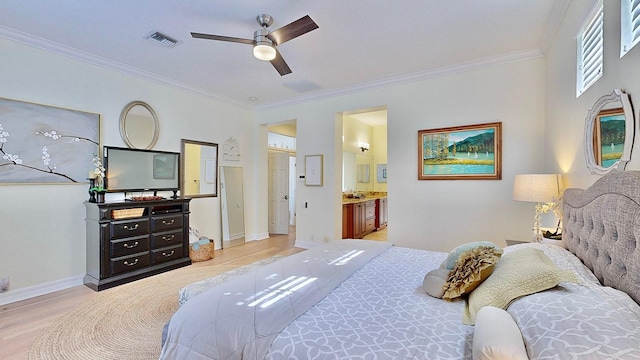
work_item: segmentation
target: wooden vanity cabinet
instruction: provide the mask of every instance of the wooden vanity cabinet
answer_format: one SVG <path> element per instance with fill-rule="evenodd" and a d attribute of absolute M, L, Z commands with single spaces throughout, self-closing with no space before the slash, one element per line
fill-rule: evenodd
<path fill-rule="evenodd" d="M 84 284 L 94 290 L 98 291 L 170 270 L 191 264 L 188 251 L 189 209 L 189 199 L 170 199 L 154 201 L 134 202 L 86 203 L 86 227 L 87 233 L 86 260 L 87 272 L 84 278 Z"/>
<path fill-rule="evenodd" d="M 342 234 L 343 238 L 361 239 L 362 238 L 376 229 L 376 200 L 367 200 L 369 201 L 364 201 L 346 204 L 343 204 L 343 229 Z"/>

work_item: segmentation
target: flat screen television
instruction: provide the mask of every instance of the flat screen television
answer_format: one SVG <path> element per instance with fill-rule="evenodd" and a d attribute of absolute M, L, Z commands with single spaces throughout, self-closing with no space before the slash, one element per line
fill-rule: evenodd
<path fill-rule="evenodd" d="M 105 174 L 105 187 L 108 192 L 166 191 L 177 191 L 179 187 L 180 154 L 173 152 L 134 149 L 104 146 L 103 151 Z"/>

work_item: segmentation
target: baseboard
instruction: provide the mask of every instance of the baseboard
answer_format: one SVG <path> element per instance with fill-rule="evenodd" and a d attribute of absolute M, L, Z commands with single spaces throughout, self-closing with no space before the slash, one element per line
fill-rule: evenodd
<path fill-rule="evenodd" d="M 317 247 L 323 244 L 324 243 L 320 243 L 311 241 L 304 241 L 296 240 L 295 243 L 295 247 L 300 248 L 308 249 L 312 248 Z"/>
<path fill-rule="evenodd" d="M 269 238 L 269 233 L 267 232 L 265 233 L 254 234 L 249 237 L 248 238 L 249 241 L 257 240 L 261 240 Z"/>
<path fill-rule="evenodd" d="M 83 280 L 84 274 L 82 274 L 37 285 L 10 291 L 4 293 L 0 293 L 0 305 L 4 305 L 15 302 L 24 300 L 62 290 L 79 285 L 83 285 Z"/>

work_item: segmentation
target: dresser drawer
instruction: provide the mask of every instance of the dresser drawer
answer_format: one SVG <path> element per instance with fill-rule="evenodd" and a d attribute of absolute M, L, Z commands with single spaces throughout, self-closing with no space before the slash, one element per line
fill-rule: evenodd
<path fill-rule="evenodd" d="M 166 248 L 153 250 L 152 253 L 153 263 L 156 264 L 175 259 L 180 259 L 183 255 L 183 249 L 182 245 Z"/>
<path fill-rule="evenodd" d="M 114 258 L 137 253 L 144 251 L 148 251 L 150 248 L 150 244 L 149 235 L 121 239 L 117 240 L 110 240 L 110 257 Z"/>
<path fill-rule="evenodd" d="M 367 205 L 365 209 L 365 216 L 367 219 L 375 217 L 375 206 L 376 205 L 372 206 Z"/>
<path fill-rule="evenodd" d="M 152 223 L 152 232 L 162 231 L 171 229 L 182 228 L 183 222 L 183 217 L 182 213 L 177 215 L 166 216 L 158 217 L 152 217 L 151 221 Z"/>
<path fill-rule="evenodd" d="M 118 221 L 114 221 L 109 224 L 110 228 L 110 237 L 113 239 L 121 238 L 130 237 L 138 235 L 144 235 L 149 233 L 149 223 L 148 219 L 136 219 L 138 220 Z"/>
<path fill-rule="evenodd" d="M 156 233 L 151 235 L 152 241 L 152 248 L 156 249 L 173 245 L 182 244 L 183 242 L 183 229 L 179 229 L 173 231 L 160 233 Z"/>
<path fill-rule="evenodd" d="M 367 219 L 365 224 L 365 228 L 366 230 L 370 230 L 375 228 L 375 218 L 371 219 Z"/>
<path fill-rule="evenodd" d="M 130 271 L 148 266 L 150 263 L 150 255 L 149 251 L 144 253 L 139 253 L 135 255 L 123 257 L 114 258 L 110 259 L 111 271 L 111 275 L 114 275 Z"/>

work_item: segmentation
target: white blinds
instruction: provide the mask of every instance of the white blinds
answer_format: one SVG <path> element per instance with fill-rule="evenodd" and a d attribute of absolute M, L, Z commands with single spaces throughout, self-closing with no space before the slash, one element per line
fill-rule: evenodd
<path fill-rule="evenodd" d="M 582 28 L 578 36 L 577 89 L 577 97 L 581 94 L 599 78 L 602 76 L 603 64 L 603 3 L 599 1 Z"/>
<path fill-rule="evenodd" d="M 640 0 L 621 0 L 621 40 L 620 57 L 624 56 L 627 53 L 640 41 Z"/>

